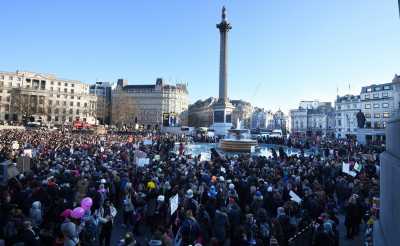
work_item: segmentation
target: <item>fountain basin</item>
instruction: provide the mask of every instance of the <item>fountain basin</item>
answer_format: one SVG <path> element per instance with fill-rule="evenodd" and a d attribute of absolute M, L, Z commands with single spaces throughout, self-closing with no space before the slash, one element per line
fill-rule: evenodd
<path fill-rule="evenodd" d="M 221 139 L 220 142 L 220 148 L 225 151 L 230 152 L 250 152 L 252 146 L 257 146 L 257 144 L 258 144 L 256 140 L 246 139 L 241 140 L 227 139 Z"/>
<path fill-rule="evenodd" d="M 249 130 L 245 129 L 232 129 L 228 131 L 228 134 L 226 138 L 220 140 L 219 145 L 219 146 L 223 151 L 232 152 L 250 152 L 252 146 L 257 146 L 257 141 L 250 138 L 250 134 Z"/>

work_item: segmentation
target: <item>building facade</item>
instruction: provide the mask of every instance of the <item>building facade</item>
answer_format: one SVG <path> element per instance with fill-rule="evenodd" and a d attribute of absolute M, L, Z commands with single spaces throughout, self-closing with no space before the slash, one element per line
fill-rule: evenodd
<path fill-rule="evenodd" d="M 395 113 L 399 111 L 400 97 L 400 76 L 396 75 L 395 76 L 391 83 L 379 84 L 362 87 L 360 95 L 361 105 L 361 111 L 363 112 L 366 119 L 365 126 L 362 130 L 362 134 L 366 136 L 366 142 L 377 140 L 382 142 L 385 138 L 384 129 L 390 119 Z"/>
<path fill-rule="evenodd" d="M 237 124 L 238 120 L 242 126 L 238 126 L 243 128 L 250 129 L 251 125 L 251 118 L 253 110 L 253 108 L 251 104 L 242 100 L 230 100 L 231 104 L 235 107 L 234 108 L 232 112 L 232 123 L 234 128 L 238 127 Z"/>
<path fill-rule="evenodd" d="M 147 129 L 159 129 L 163 126 L 170 126 L 187 125 L 188 97 L 188 93 L 186 84 L 180 84 L 172 85 L 164 84 L 163 80 L 159 78 L 155 84 L 141 85 L 128 85 L 127 81 L 122 79 L 118 80 L 116 87 L 112 92 L 111 109 L 111 120 L 112 124 L 122 126 L 133 126 L 137 124 Z"/>
<path fill-rule="evenodd" d="M 272 121 L 273 115 L 271 112 L 272 111 L 268 111 L 262 108 L 255 107 L 252 113 L 251 120 L 251 129 L 266 129 L 271 121 Z"/>
<path fill-rule="evenodd" d="M 189 106 L 188 119 L 188 125 L 194 127 L 210 127 L 213 123 L 213 110 L 212 106 L 216 103 L 217 99 L 213 97 L 211 97 L 205 100 L 199 100 Z"/>
<path fill-rule="evenodd" d="M 59 125 L 70 124 L 76 120 L 80 120 L 92 124 L 96 124 L 96 114 L 97 96 L 89 94 L 89 85 L 76 80 L 72 80 L 60 79 L 53 75 L 29 72 L 15 71 L 17 72 L 0 72 L 0 121 L 21 122 L 34 120 L 50 124 Z"/>
<path fill-rule="evenodd" d="M 96 117 L 99 123 L 99 124 L 103 124 L 107 125 L 111 124 L 111 102 L 112 90 L 111 83 L 107 82 L 96 82 L 95 84 L 91 85 L 90 84 L 89 90 L 90 94 L 97 96 L 97 104 Z"/>
<path fill-rule="evenodd" d="M 287 114 L 286 116 L 283 112 L 284 111 L 279 110 L 272 115 L 272 119 L 270 121 L 269 129 L 274 130 L 283 130 L 281 131 L 285 134 L 287 132 L 288 120 Z"/>
<path fill-rule="evenodd" d="M 358 127 L 356 115 L 361 109 L 361 100 L 359 95 L 346 95 L 342 97 L 338 96 L 335 101 L 335 138 L 353 138 L 356 136 Z"/>
<path fill-rule="evenodd" d="M 290 111 L 291 125 L 291 131 L 293 134 L 322 135 L 329 135 L 334 133 L 335 127 L 335 116 L 334 109 L 330 102 L 308 101 L 301 101 L 299 107 L 299 108 Z"/>

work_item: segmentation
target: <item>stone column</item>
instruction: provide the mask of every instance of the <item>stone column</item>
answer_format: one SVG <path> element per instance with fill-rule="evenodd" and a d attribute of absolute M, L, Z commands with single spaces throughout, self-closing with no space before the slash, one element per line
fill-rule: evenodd
<path fill-rule="evenodd" d="M 216 25 L 220 32 L 220 56 L 219 77 L 219 100 L 224 102 L 228 100 L 227 89 L 227 70 L 228 40 L 228 33 L 231 28 L 231 24 L 227 22 L 226 15 L 226 11 L 225 7 L 223 7 L 222 12 L 222 19 L 220 23 Z"/>

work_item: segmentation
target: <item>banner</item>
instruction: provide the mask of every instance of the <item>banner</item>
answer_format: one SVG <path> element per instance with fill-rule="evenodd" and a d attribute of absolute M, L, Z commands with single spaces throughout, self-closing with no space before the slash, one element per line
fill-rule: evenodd
<path fill-rule="evenodd" d="M 170 204 L 171 214 L 172 216 L 177 209 L 178 209 L 179 203 L 179 198 L 177 193 L 174 197 L 170 198 Z"/>

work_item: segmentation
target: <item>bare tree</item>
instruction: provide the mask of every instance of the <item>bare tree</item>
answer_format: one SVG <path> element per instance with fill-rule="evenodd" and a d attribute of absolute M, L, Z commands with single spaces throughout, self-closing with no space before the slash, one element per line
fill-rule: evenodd
<path fill-rule="evenodd" d="M 134 126 L 137 120 L 138 112 L 138 106 L 136 103 L 135 99 L 126 92 L 120 90 L 115 92 L 112 98 L 112 106 L 111 104 L 112 110 L 112 122 L 114 125 L 121 126 Z"/>
<path fill-rule="evenodd" d="M 36 116 L 41 117 L 43 121 L 45 121 L 44 117 L 48 116 L 48 106 L 47 108 L 48 102 L 46 96 L 37 93 L 33 94 L 20 88 L 13 88 L 11 92 L 11 106 L 10 110 L 12 114 L 17 116 L 18 118 L 22 118 L 22 120 L 29 120 L 32 116 Z M 18 120 L 14 118 L 13 120 Z"/>

